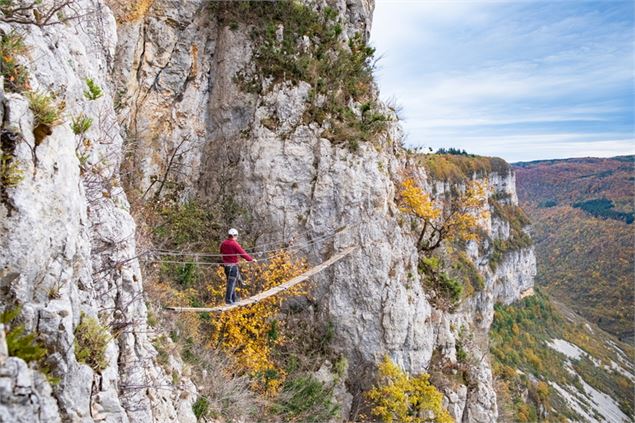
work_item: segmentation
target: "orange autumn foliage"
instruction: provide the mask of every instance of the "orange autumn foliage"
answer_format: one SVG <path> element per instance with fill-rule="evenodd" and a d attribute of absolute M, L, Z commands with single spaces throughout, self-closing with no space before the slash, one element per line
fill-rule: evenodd
<path fill-rule="evenodd" d="M 219 347 L 235 357 L 238 367 L 253 376 L 255 389 L 270 395 L 277 393 L 286 376 L 284 370 L 277 365 L 273 357 L 273 348 L 285 341 L 285 322 L 277 320 L 281 304 L 287 298 L 305 293 L 301 285 L 297 285 L 287 290 L 252 305 L 237 308 L 212 317 L 210 323 L 212 327 L 211 348 Z M 307 267 L 305 260 L 294 260 L 286 251 L 274 257 L 266 266 L 253 269 L 247 277 L 246 286 L 237 290 L 242 299 L 279 285 L 306 271 Z M 210 288 L 212 296 L 223 299 L 225 284 Z M 222 269 L 218 269 L 219 277 L 223 278 Z"/>

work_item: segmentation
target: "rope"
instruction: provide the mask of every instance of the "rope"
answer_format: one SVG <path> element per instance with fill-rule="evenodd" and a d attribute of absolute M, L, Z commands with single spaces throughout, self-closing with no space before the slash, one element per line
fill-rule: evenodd
<path fill-rule="evenodd" d="M 296 244 L 286 247 L 281 248 L 258 251 L 253 251 L 252 254 L 256 255 L 282 251 L 299 248 L 306 245 L 311 245 L 335 236 L 347 228 L 344 228 L 332 234 L 324 235 L 304 243 Z M 188 255 L 202 257 L 214 257 L 233 256 L 237 256 L 240 254 L 235 254 L 231 255 L 227 254 L 205 253 L 200 253 L 183 251 L 169 250 L 154 250 L 160 255 L 177 256 Z"/>
<path fill-rule="evenodd" d="M 295 244 L 282 248 L 273 249 L 258 251 L 253 251 L 251 255 L 260 255 L 273 252 L 292 251 L 324 241 L 350 229 L 350 227 L 360 226 L 361 222 L 359 222 L 353 225 L 341 227 L 331 234 L 321 236 L 303 243 Z M 176 257 L 181 256 L 204 257 L 223 257 L 240 256 L 240 254 L 225 254 L 203 253 L 161 249 L 149 250 L 160 256 L 174 256 Z"/>
<path fill-rule="evenodd" d="M 342 259 L 357 249 L 357 246 L 352 246 L 334 255 L 327 260 L 317 265 L 300 275 L 293 278 L 288 281 L 253 296 L 232 304 L 208 308 L 190 307 L 165 307 L 169 310 L 180 312 L 221 312 L 230 310 L 235 308 L 254 304 L 290 288 L 306 280 Z"/>
<path fill-rule="evenodd" d="M 156 263 L 179 264 L 183 264 L 208 265 L 213 266 L 226 264 L 222 262 L 210 262 L 188 261 L 166 260 L 155 260 L 149 259 L 151 260 L 143 260 L 147 263 Z M 258 259 L 258 262 L 271 261 L 270 257 L 265 259 Z M 241 266 L 252 263 L 254 262 L 242 262 Z"/>
<path fill-rule="evenodd" d="M 142 261 L 148 262 L 178 264 L 189 264 L 212 265 L 222 265 L 226 263 L 222 262 L 192 261 L 175 260 L 153 259 L 145 259 Z M 305 246 L 316 244 L 324 240 L 325 239 L 316 239 L 309 242 L 278 250 L 271 250 L 279 252 L 277 254 L 273 254 L 267 257 L 256 259 L 260 262 L 273 260 L 272 259 L 281 255 L 283 251 L 292 251 L 300 249 Z M 227 257 L 234 256 L 240 256 L 240 254 L 228 254 L 224 255 L 220 254 L 209 254 L 211 255 L 194 253 L 190 254 L 182 253 L 184 254 L 168 254 L 169 257 L 174 257 L 178 258 L 182 256 L 192 256 L 197 258 L 202 257 L 214 257 L 212 258 L 227 256 Z M 164 254 L 157 254 L 158 256 L 162 256 Z M 335 235 L 331 235 L 328 237 L 332 237 Z M 250 261 L 245 263 L 251 263 Z"/>

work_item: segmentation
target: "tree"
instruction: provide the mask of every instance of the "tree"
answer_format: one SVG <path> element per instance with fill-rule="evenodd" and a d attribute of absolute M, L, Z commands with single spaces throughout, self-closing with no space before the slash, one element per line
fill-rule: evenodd
<path fill-rule="evenodd" d="M 471 156 L 463 148 L 463 150 L 456 148 L 451 147 L 449 148 L 439 148 L 436 152 L 436 154 L 461 155 L 468 156 Z"/>
<path fill-rule="evenodd" d="M 459 240 L 467 241 L 478 239 L 477 230 L 479 219 L 486 218 L 487 212 L 483 210 L 487 199 L 487 183 L 473 180 L 467 183 L 464 190 L 459 190 L 451 197 L 446 206 L 442 208 L 436 205 L 429 195 L 422 190 L 412 179 L 408 178 L 402 184 L 400 195 L 400 210 L 414 217 L 420 226 L 417 247 L 420 252 L 429 253 L 439 247 L 444 240 L 450 241 Z"/>
<path fill-rule="evenodd" d="M 87 15 L 79 12 L 79 8 L 75 0 L 57 0 L 49 1 L 45 3 L 40 0 L 0 0 L 0 22 L 27 25 L 33 25 L 42 27 L 59 24 L 63 24 L 72 20 L 80 18 Z"/>

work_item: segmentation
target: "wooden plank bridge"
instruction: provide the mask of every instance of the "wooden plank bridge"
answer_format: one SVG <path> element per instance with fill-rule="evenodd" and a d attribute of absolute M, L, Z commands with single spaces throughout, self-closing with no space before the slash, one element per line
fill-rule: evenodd
<path fill-rule="evenodd" d="M 302 274 L 293 278 L 286 282 L 253 296 L 234 303 L 209 308 L 189 307 L 166 307 L 167 310 L 178 312 L 224 312 L 239 307 L 251 305 L 259 302 L 269 297 L 273 296 L 298 284 L 305 281 L 311 277 L 319 273 L 350 254 L 357 249 L 357 245 L 346 249 L 332 256 L 332 257 Z"/>

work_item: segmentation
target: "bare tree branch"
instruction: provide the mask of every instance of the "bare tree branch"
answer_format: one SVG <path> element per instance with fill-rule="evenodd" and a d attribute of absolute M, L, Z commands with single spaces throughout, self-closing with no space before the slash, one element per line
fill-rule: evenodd
<path fill-rule="evenodd" d="M 0 22 L 17 24 L 22 25 L 32 25 L 42 27 L 66 23 L 87 16 L 93 12 L 81 13 L 70 7 L 76 4 L 76 0 L 54 0 L 51 5 L 51 2 L 42 3 L 37 1 L 25 2 L 21 0 L 5 0 L 0 6 Z M 66 7 L 74 12 L 69 15 L 64 14 Z"/>

